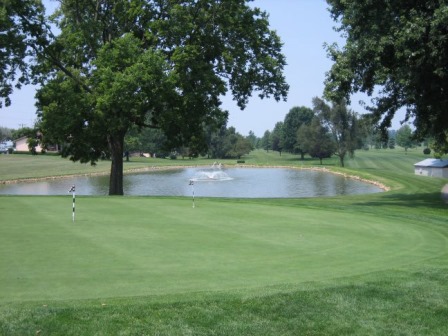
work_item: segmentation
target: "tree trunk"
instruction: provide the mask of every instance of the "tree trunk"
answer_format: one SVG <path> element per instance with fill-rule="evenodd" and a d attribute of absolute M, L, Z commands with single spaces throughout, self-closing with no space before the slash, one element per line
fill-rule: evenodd
<path fill-rule="evenodd" d="M 110 148 L 112 163 L 111 161 L 111 166 L 109 188 L 109 195 L 124 195 L 123 186 L 123 157 L 124 139 L 124 135 L 118 134 L 108 135 L 109 150 Z"/>
<path fill-rule="evenodd" d="M 341 167 L 344 167 L 344 159 L 345 155 L 341 155 L 339 156 Z"/>

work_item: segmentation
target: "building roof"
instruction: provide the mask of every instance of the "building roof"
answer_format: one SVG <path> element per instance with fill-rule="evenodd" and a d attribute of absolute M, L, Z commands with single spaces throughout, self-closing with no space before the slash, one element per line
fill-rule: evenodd
<path fill-rule="evenodd" d="M 424 160 L 419 162 L 415 164 L 414 165 L 414 166 L 419 167 L 427 167 L 444 168 L 448 167 L 448 160 L 436 159 L 426 159 Z"/>
<path fill-rule="evenodd" d="M 28 139 L 28 136 L 22 136 L 22 137 L 15 139 L 14 142 L 26 140 Z"/>

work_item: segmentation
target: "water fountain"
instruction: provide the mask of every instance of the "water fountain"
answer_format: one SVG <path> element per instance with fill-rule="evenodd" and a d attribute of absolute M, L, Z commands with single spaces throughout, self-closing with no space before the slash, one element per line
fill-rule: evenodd
<path fill-rule="evenodd" d="M 223 181 L 232 180 L 233 178 L 231 177 L 226 173 L 222 170 L 222 164 L 220 163 L 215 162 L 209 169 L 204 169 L 196 173 L 190 180 L 193 181 L 197 182 L 208 181 Z"/>

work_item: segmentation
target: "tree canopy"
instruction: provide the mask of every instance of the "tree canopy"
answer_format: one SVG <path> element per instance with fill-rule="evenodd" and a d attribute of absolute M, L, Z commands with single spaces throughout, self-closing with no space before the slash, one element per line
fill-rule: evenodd
<path fill-rule="evenodd" d="M 30 63 L 30 56 L 35 55 L 36 50 L 41 49 L 47 45 L 47 37 L 51 39 L 44 15 L 44 7 L 40 1 L 34 0 L 3 0 L 0 6 L 0 71 L 0 107 L 11 105 L 10 95 L 13 93 L 14 87 L 19 88 L 24 84 L 28 84 L 32 81 Z"/>
<path fill-rule="evenodd" d="M 270 143 L 272 150 L 277 151 L 278 151 L 281 156 L 284 146 L 284 123 L 280 121 L 276 123 L 271 133 L 270 134 Z"/>
<path fill-rule="evenodd" d="M 301 125 L 305 124 L 309 125 L 314 115 L 312 109 L 304 106 L 297 107 L 297 106 L 290 109 L 290 110 L 286 115 L 284 119 L 283 126 L 283 149 L 292 153 L 301 153 L 303 159 L 304 154 L 301 149 L 297 142 L 297 131 Z"/>
<path fill-rule="evenodd" d="M 217 159 L 234 158 L 238 159 L 243 155 L 248 154 L 254 148 L 248 139 L 236 131 L 235 127 L 229 127 L 223 126 L 217 131 L 211 133 L 207 153 L 209 157 Z"/>
<path fill-rule="evenodd" d="M 297 141 L 300 145 L 302 149 L 303 153 L 307 153 L 313 158 L 318 158 L 321 165 L 324 158 L 330 158 L 334 154 L 335 150 L 335 144 L 331 135 L 326 127 L 322 126 L 321 121 L 318 117 L 314 117 L 309 125 L 305 124 L 302 124 L 297 132 Z"/>
<path fill-rule="evenodd" d="M 407 148 L 412 148 L 415 144 L 415 142 L 412 138 L 412 130 L 410 126 L 406 124 L 405 124 L 398 130 L 397 130 L 395 138 L 396 144 L 404 148 L 407 153 Z"/>
<path fill-rule="evenodd" d="M 167 146 L 193 146 L 199 150 L 207 144 L 207 128 L 219 129 L 227 121 L 227 112 L 222 110 L 220 98 L 229 91 L 239 107 L 243 109 L 254 91 L 262 98 L 286 99 L 288 88 L 282 72 L 286 62 L 281 52 L 282 43 L 276 33 L 269 28 L 268 15 L 259 9 L 248 5 L 249 0 L 177 0 L 168 2 L 163 0 L 102 0 L 62 0 L 53 22 L 61 32 L 56 36 L 50 33 L 48 20 L 44 19 L 40 1 L 29 0 L 25 3 L 40 5 L 34 12 L 20 13 L 21 1 L 8 0 L 2 16 L 8 17 L 10 26 L 20 25 L 17 36 L 38 38 L 23 39 L 29 54 L 33 72 L 42 86 L 38 94 L 38 107 L 46 140 L 66 145 L 63 153 L 73 160 L 93 163 L 107 152 L 112 160 L 109 194 L 123 194 L 122 182 L 124 137 L 132 127 L 148 127 L 161 129 L 167 138 Z M 15 50 L 13 42 L 8 42 L 13 56 L 6 63 L 11 70 L 24 57 L 23 53 Z M 9 86 L 15 78 L 2 76 L 2 95 L 7 100 L 10 94 Z M 31 68 L 23 66 L 23 73 L 27 74 Z M 11 40 L 18 43 L 19 37 Z"/>
<path fill-rule="evenodd" d="M 12 138 L 12 136 L 13 130 L 6 127 L 4 127 L 0 126 L 0 142 L 2 142 L 6 140 L 11 140 Z"/>
<path fill-rule="evenodd" d="M 270 150 L 272 145 L 271 142 L 271 135 L 272 135 L 271 131 L 267 130 L 266 130 L 263 135 L 261 139 L 261 144 L 263 149 L 264 149 L 268 152 L 269 152 L 269 148 Z"/>
<path fill-rule="evenodd" d="M 315 97 L 313 100 L 313 110 L 317 118 L 319 118 L 321 127 L 328 130 L 334 143 L 335 155 L 339 157 L 340 164 L 344 168 L 344 160 L 347 154 L 352 157 L 353 157 L 355 151 L 358 147 L 358 136 L 357 117 L 355 113 L 347 108 L 347 103 L 343 100 L 338 103 L 332 103 L 331 106 L 321 98 Z"/>
<path fill-rule="evenodd" d="M 446 108 L 448 101 L 448 7 L 447 1 L 421 0 L 401 0 L 397 1 L 381 0 L 376 1 L 360 0 L 327 0 L 332 17 L 338 23 L 338 29 L 346 39 L 346 45 L 341 49 L 336 45 L 328 46 L 328 52 L 334 63 L 326 79 L 326 98 L 336 101 L 342 98 L 349 100 L 352 93 L 363 92 L 372 95 L 378 91 L 378 96 L 372 100 L 373 104 L 369 108 L 384 130 L 391 125 L 391 121 L 397 110 L 403 107 L 406 111 L 405 121 L 413 119 L 417 138 L 434 137 L 437 143 L 442 146 L 448 143 L 448 114 Z"/>

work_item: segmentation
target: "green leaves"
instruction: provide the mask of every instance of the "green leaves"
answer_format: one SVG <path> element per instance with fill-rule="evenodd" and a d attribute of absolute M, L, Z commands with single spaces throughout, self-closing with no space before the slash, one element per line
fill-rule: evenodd
<path fill-rule="evenodd" d="M 100 49 L 97 58 L 93 63 L 94 67 L 91 81 L 95 98 L 95 108 L 102 112 L 110 121 L 108 129 L 128 129 L 132 124 L 143 125 L 147 118 L 157 119 L 163 107 L 163 97 L 174 94 L 174 87 L 169 79 L 168 66 L 161 53 L 150 49 L 143 49 L 140 41 L 128 33 L 121 38 L 117 39 Z"/>
<path fill-rule="evenodd" d="M 446 130 L 448 126 L 448 119 L 446 115 L 446 107 L 448 103 L 448 68 L 447 64 L 448 54 L 448 5 L 444 2 L 426 1 L 356 1 L 326 0 L 330 5 L 330 12 L 339 25 L 339 29 L 347 39 L 347 44 L 341 51 L 332 46 L 326 48 L 335 63 L 327 76 L 325 94 L 327 98 L 336 101 L 342 98 L 348 99 L 353 92 L 364 92 L 371 96 L 378 87 L 381 94 L 373 101 L 374 105 L 369 108 L 383 129 L 389 127 L 397 109 L 406 108 L 406 120 L 413 117 L 417 137 L 433 136 L 443 147 L 446 142 Z"/>
<path fill-rule="evenodd" d="M 283 127 L 282 126 L 283 131 L 281 137 L 283 145 L 283 149 L 293 153 L 297 151 L 303 153 L 300 148 L 300 144 L 297 143 L 297 131 L 301 125 L 310 123 L 314 115 L 313 111 L 309 108 L 303 106 L 299 107 L 293 107 L 288 113 L 285 117 Z"/>
<path fill-rule="evenodd" d="M 288 86 L 282 73 L 285 62 L 279 37 L 270 29 L 266 14 L 240 0 L 170 1 L 148 1 L 138 0 L 124 1 L 64 0 L 56 20 L 61 32 L 54 42 L 49 40 L 44 52 L 46 57 L 39 105 L 46 134 L 68 144 L 66 153 L 73 159 L 93 162 L 105 153 L 112 153 L 114 163 L 122 160 L 119 152 L 123 150 L 124 136 L 133 126 L 159 128 L 166 136 L 168 145 L 174 148 L 185 145 L 204 150 L 207 128 L 218 129 L 226 123 L 228 112 L 220 109 L 221 97 L 230 91 L 242 109 L 255 89 L 263 97 L 286 98 Z M 61 126 L 52 120 L 66 121 Z"/>
<path fill-rule="evenodd" d="M 0 7 L 0 44 L 1 48 L 0 57 L 0 109 L 3 105 L 8 106 L 11 104 L 10 96 L 14 87 L 19 88 L 25 84 L 29 84 L 31 80 L 31 70 L 29 57 L 35 57 L 38 50 L 46 44 L 45 34 L 47 33 L 47 28 L 45 24 L 44 10 L 41 1 L 36 0 L 5 0 Z"/>
<path fill-rule="evenodd" d="M 331 136 L 334 143 L 335 155 L 339 157 L 341 166 L 344 167 L 344 160 L 347 154 L 353 157 L 355 151 L 358 147 L 357 139 L 358 135 L 357 118 L 356 114 L 348 109 L 345 101 L 343 99 L 338 103 L 334 103 L 330 106 L 322 99 L 315 97 L 313 100 L 313 110 L 316 115 L 316 117 L 320 119 L 320 123 L 323 128 L 327 129 Z"/>

